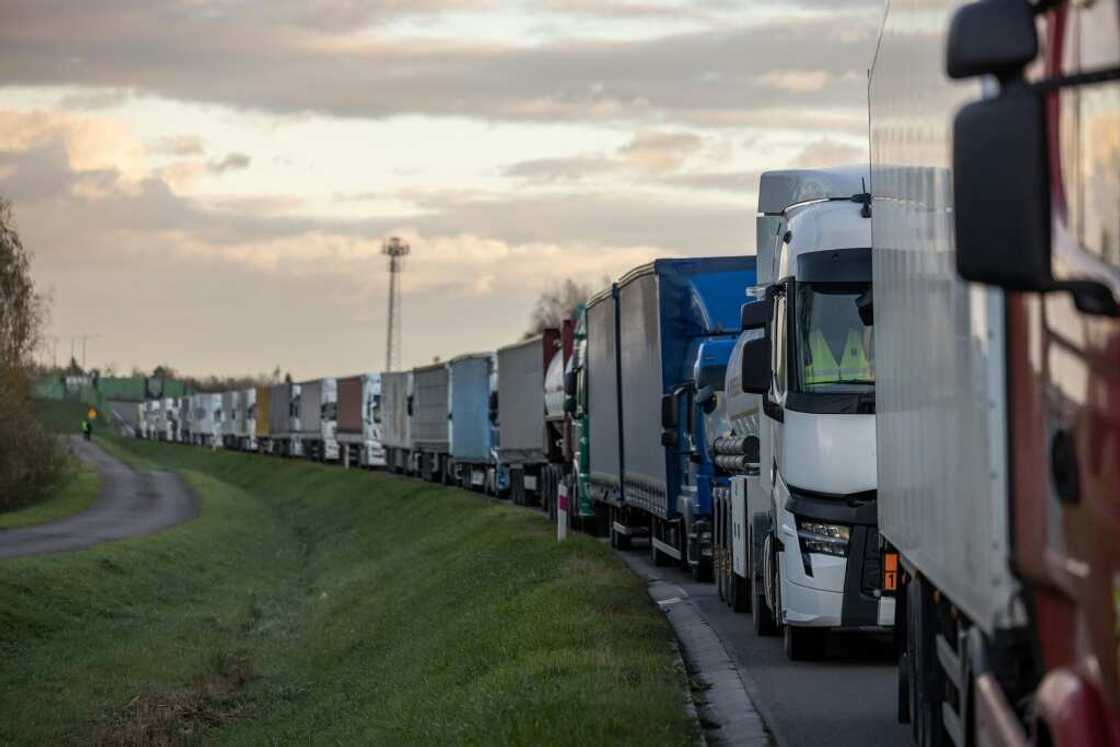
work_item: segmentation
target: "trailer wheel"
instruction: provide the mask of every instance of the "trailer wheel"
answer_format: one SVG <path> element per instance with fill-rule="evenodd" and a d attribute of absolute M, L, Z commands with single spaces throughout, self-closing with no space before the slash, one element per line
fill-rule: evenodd
<path fill-rule="evenodd" d="M 745 579 L 737 575 L 732 571 L 729 578 L 729 583 L 731 590 L 731 606 L 733 611 L 739 613 L 752 611 L 752 600 L 751 585 L 748 579 Z"/>

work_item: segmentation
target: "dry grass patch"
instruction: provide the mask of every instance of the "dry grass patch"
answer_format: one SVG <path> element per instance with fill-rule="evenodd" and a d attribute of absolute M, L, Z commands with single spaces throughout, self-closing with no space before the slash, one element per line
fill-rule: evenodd
<path fill-rule="evenodd" d="M 253 708 L 240 702 L 238 696 L 243 687 L 256 677 L 256 669 L 249 657 L 229 656 L 223 660 L 219 671 L 195 677 L 188 689 L 170 693 L 137 695 L 123 708 L 112 724 L 96 731 L 94 743 L 102 747 L 167 747 L 198 741 L 204 732 L 252 716 Z"/>

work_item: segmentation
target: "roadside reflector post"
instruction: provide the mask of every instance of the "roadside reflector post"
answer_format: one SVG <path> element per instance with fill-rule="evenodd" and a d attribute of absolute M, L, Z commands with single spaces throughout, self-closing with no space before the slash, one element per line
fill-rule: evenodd
<path fill-rule="evenodd" d="M 557 514 L 557 534 L 558 542 L 565 541 L 567 536 L 568 518 L 568 489 L 565 481 L 561 481 L 558 487 Z"/>

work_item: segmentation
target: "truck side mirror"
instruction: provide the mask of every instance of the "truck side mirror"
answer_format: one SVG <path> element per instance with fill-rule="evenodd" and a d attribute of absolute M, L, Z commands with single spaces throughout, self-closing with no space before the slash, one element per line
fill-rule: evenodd
<path fill-rule="evenodd" d="M 413 395 L 409 395 L 407 399 L 407 415 L 412 418 L 414 409 L 413 404 Z"/>
<path fill-rule="evenodd" d="M 663 394 L 661 398 L 661 427 L 665 430 L 674 430 L 678 425 L 677 399 L 673 393 Z"/>
<path fill-rule="evenodd" d="M 951 20 L 946 47 L 946 71 L 949 78 L 958 79 L 990 74 L 1000 77 L 1017 74 L 1037 56 L 1039 47 L 1033 7 L 1025 0 L 981 0 L 959 8 Z"/>
<path fill-rule="evenodd" d="M 489 419 L 492 424 L 497 424 L 498 420 L 498 393 L 494 391 L 489 394 L 489 404 L 488 408 Z"/>
<path fill-rule="evenodd" d="M 772 298 L 768 296 L 766 299 L 750 302 L 742 305 L 741 310 L 741 329 L 745 330 L 764 329 L 772 317 Z"/>
<path fill-rule="evenodd" d="M 856 299 L 857 312 L 862 323 L 866 326 L 873 326 L 874 320 L 874 304 L 873 289 L 869 288 Z"/>
<path fill-rule="evenodd" d="M 956 117 L 953 130 L 953 175 L 957 270 L 963 279 L 1021 291 L 1044 291 L 1052 288 L 1050 230 L 1050 197 L 1043 101 L 1038 94 L 1025 90 L 1017 90 L 997 98 L 974 102 L 963 107 Z"/>
<path fill-rule="evenodd" d="M 744 343 L 741 360 L 742 365 L 741 378 L 741 387 L 743 392 L 762 395 L 768 392 L 772 378 L 770 342 L 768 337 L 763 336 L 756 339 L 749 340 Z"/>
<path fill-rule="evenodd" d="M 662 447 L 675 448 L 678 446 L 678 433 L 674 430 L 664 430 L 661 434 L 660 440 Z"/>
<path fill-rule="evenodd" d="M 565 413 L 569 415 L 575 415 L 577 410 L 577 398 L 573 395 L 566 395 L 564 399 L 564 404 L 563 408 Z"/>

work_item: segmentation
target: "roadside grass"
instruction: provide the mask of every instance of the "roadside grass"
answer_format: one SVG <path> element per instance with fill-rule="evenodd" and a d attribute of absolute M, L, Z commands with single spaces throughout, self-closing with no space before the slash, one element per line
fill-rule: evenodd
<path fill-rule="evenodd" d="M 559 546 L 545 517 L 471 494 L 411 480 L 280 459 L 110 438 L 115 448 L 182 473 L 202 500 L 201 516 L 173 531 L 68 555 L 3 561 L 0 570 L 0 743 L 92 741 L 135 744 L 175 742 L 384 744 L 695 743 L 697 735 L 685 707 L 685 680 L 673 654 L 670 627 L 645 593 L 644 584 L 598 541 L 578 535 Z"/>
<path fill-rule="evenodd" d="M 99 493 L 100 481 L 97 471 L 76 460 L 61 483 L 46 500 L 0 513 L 0 530 L 11 529 L 45 523 L 77 513 L 86 509 L 95 501 Z"/>

